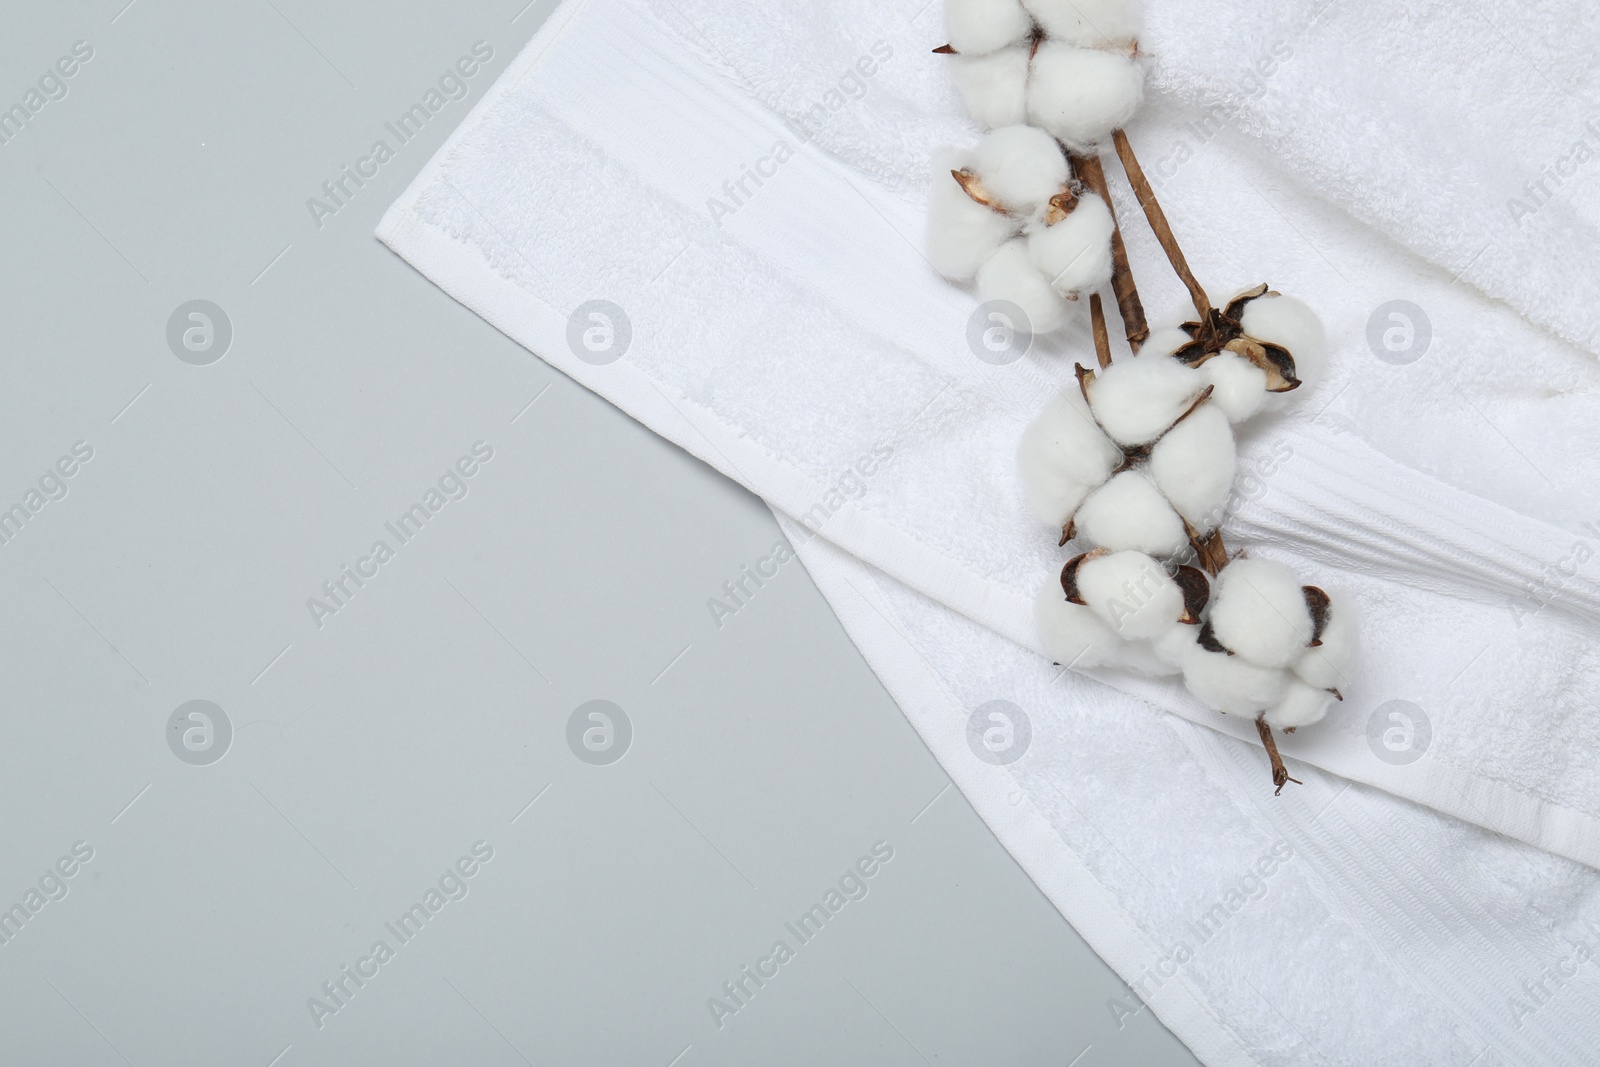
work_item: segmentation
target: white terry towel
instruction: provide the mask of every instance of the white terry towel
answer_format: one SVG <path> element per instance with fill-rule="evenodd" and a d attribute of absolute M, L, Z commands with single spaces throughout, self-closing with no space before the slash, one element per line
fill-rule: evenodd
<path fill-rule="evenodd" d="M 1600 873 L 1384 793 L 1305 767 L 1298 802 L 1285 804 L 1260 788 L 1261 751 L 1067 672 L 933 603 L 786 519 L 785 526 L 807 568 L 915 727 L 1002 842 L 1069 921 L 1128 983 L 1128 994 L 1104 1005 L 1120 1024 L 1147 1005 L 1207 1065 L 1406 1064 L 1445 1067 L 1592 1064 L 1600 1033 L 1592 1008 L 1600 994 Z M 998 766 L 975 756 L 1013 743 L 1023 729 L 1032 733 L 1023 756 Z M 974 732 L 1008 730 L 985 748 Z"/>
<path fill-rule="evenodd" d="M 1594 993 L 1582 967 L 1527 1015 L 1514 1005 L 1520 983 L 1562 966 L 1596 912 L 1596 874 L 1355 787 L 1344 792 L 1307 768 L 1308 788 L 1266 805 L 1261 753 L 1169 717 L 1145 715 L 1138 735 L 1125 737 L 1132 702 L 1081 679 L 1036 685 L 1048 665 L 1011 645 L 1032 643 L 1027 602 L 1062 560 L 1024 516 L 1010 458 L 1023 424 L 1088 345 L 1080 332 L 1003 368 L 978 361 L 963 338 L 972 298 L 937 281 L 919 255 L 925 159 L 940 143 L 971 138 L 937 60 L 938 6 L 780 0 L 754 10 L 722 0 L 573 0 L 561 9 L 385 219 L 380 236 L 438 284 L 558 367 L 825 535 L 841 565 L 905 593 L 894 641 L 837 582 L 833 603 L 948 768 L 1011 849 L 1118 970 L 1133 981 L 1168 916 L 1191 910 L 1199 886 L 1221 886 L 1174 809 L 1230 827 L 1327 849 L 1309 893 L 1342 924 L 1322 930 L 1330 950 L 1276 961 L 1267 949 L 1297 943 L 1292 923 L 1266 941 L 1234 933 L 1207 946 L 1212 969 L 1190 968 L 1149 996 L 1161 1017 L 1210 1062 L 1295 1062 L 1287 1035 L 1304 1032 L 1331 1062 L 1370 1062 L 1342 1011 L 1343 991 L 1397 969 L 1416 996 L 1447 1004 L 1464 982 L 1473 993 L 1434 1024 L 1456 1037 L 1418 1045 L 1417 1062 L 1566 1062 L 1595 1035 L 1561 1005 Z M 1288 167 L 1256 138 L 1239 92 L 1218 132 L 1199 139 L 1202 104 L 1170 102 L 1142 117 L 1131 132 L 1149 161 L 1184 158 L 1153 170 L 1194 265 L 1216 290 L 1266 279 L 1324 309 L 1335 341 L 1331 376 L 1286 417 L 1258 431 L 1242 459 L 1263 486 L 1229 527 L 1231 541 L 1294 561 L 1312 580 L 1351 589 L 1367 609 L 1367 653 L 1344 708 L 1284 745 L 1288 754 L 1588 863 L 1600 864 L 1600 776 L 1583 756 L 1597 747 L 1594 545 L 1596 362 L 1539 327 L 1581 338 L 1592 308 L 1526 304 L 1526 320 L 1366 226 L 1320 196 L 1315 152 Z M 1030 829 L 1020 831 L 921 717 L 932 690 L 894 681 L 905 658 L 941 663 L 945 711 L 990 692 L 1013 692 L 1078 753 L 1125 753 L 1071 774 L 1032 754 L 1009 770 Z M 1372 310 L 1399 298 L 1422 309 L 1433 325 L 1428 351 L 1405 367 L 1378 361 L 1365 342 Z M 1339 55 L 1361 13 L 1297 3 L 1301 56 Z M 1107 821 L 1163 864 L 1135 886 L 1090 861 L 1110 854 L 1090 829 Z M 1209 6 L 1155 3 L 1145 48 L 1169 56 Z M 1241 737 L 1254 731 L 1200 709 L 1172 688 L 1121 677 L 1111 681 L 1189 719 Z M 1141 285 L 1153 310 L 1180 296 L 1125 203 Z M 1283 129 L 1360 102 L 1328 70 Z M 1063 871 L 1086 862 L 1112 907 L 1074 913 Z M 1446 95 L 1472 72 L 1459 55 L 1431 55 L 1430 91 Z M 1212 754 L 1205 781 L 1175 773 L 1169 734 Z M 1238 975 L 1260 975 L 1274 997 L 1241 1004 Z M 591 318 L 595 299 L 621 306 L 627 329 Z M 1425 1015 L 1403 997 L 1384 1019 Z M 1374 160 L 1340 157 L 1348 181 Z M 1169 60 L 1160 78 L 1178 86 L 1184 69 Z M 816 540 L 805 551 L 813 565 L 831 548 Z M 1352 929 L 1375 941 L 1347 953 Z M 1475 931 L 1440 930 L 1440 914 Z"/>

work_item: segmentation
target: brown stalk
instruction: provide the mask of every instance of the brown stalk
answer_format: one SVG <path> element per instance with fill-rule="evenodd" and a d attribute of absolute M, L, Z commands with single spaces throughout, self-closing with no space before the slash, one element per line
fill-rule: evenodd
<path fill-rule="evenodd" d="M 1165 215 L 1124 131 L 1119 129 L 1112 132 L 1116 151 L 1145 216 L 1175 271 L 1188 290 L 1202 324 L 1210 320 L 1213 309 L 1209 298 L 1189 267 Z"/>
<path fill-rule="evenodd" d="M 1100 294 L 1096 292 L 1090 296 L 1090 305 L 1093 334 L 1098 362 L 1101 369 L 1110 367 L 1112 360 L 1107 323 Z"/>
<path fill-rule="evenodd" d="M 1282 790 L 1287 783 L 1304 784 L 1290 776 L 1279 752 L 1271 728 L 1262 717 L 1255 721 L 1260 738 L 1269 755 L 1272 767 L 1273 781 L 1276 788 L 1275 795 L 1280 795 Z"/>
<path fill-rule="evenodd" d="M 1079 155 L 1068 152 L 1076 175 L 1105 202 L 1113 218 L 1112 250 L 1113 272 L 1112 284 L 1130 348 L 1136 353 L 1148 337 L 1150 332 L 1140 298 L 1133 277 L 1124 240 L 1117 220 L 1102 163 L 1097 155 Z"/>

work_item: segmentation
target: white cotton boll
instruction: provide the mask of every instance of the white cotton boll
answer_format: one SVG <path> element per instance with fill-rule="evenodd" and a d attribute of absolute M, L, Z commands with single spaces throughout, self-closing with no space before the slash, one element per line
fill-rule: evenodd
<path fill-rule="evenodd" d="M 1313 637 L 1313 623 L 1300 580 L 1287 566 L 1268 560 L 1236 559 L 1226 565 L 1214 581 L 1209 620 L 1217 640 L 1226 648 L 1259 665 L 1276 668 L 1287 667 L 1298 660 Z"/>
<path fill-rule="evenodd" d="M 1138 353 L 1140 357 L 1167 358 L 1193 340 L 1186 331 L 1177 327 L 1169 327 L 1152 332 L 1141 347 Z"/>
<path fill-rule="evenodd" d="M 1035 620 L 1044 650 L 1055 662 L 1077 668 L 1089 668 L 1119 664 L 1123 651 L 1121 639 L 1090 608 L 1067 601 L 1058 580 L 1052 578 L 1040 592 L 1035 601 Z"/>
<path fill-rule="evenodd" d="M 1291 679 L 1280 699 L 1265 710 L 1263 717 L 1269 726 L 1284 730 L 1310 725 L 1323 719 L 1335 698 L 1325 690 L 1314 688 L 1297 679 Z"/>
<path fill-rule="evenodd" d="M 944 21 L 947 40 L 957 53 L 970 54 L 990 53 L 1029 37 L 1033 28 L 1033 19 L 1017 0 L 945 0 Z"/>
<path fill-rule="evenodd" d="M 1266 388 L 1268 381 L 1266 373 L 1246 358 L 1231 352 L 1221 352 L 1200 365 L 1199 371 L 1214 388 L 1211 400 L 1226 416 L 1231 423 L 1243 422 L 1261 410 L 1268 396 Z"/>
<path fill-rule="evenodd" d="M 1146 554 L 1130 551 L 1122 551 L 1084 561 L 1078 568 L 1076 576 L 1078 596 L 1126 641 L 1142 641 L 1157 638 L 1177 624 L 1185 609 L 1183 593 L 1161 564 Z"/>
<path fill-rule="evenodd" d="M 1023 43 L 988 54 L 958 55 L 945 57 L 969 114 L 981 126 L 991 129 L 1022 123 L 1026 120 L 1026 91 L 1032 43 Z"/>
<path fill-rule="evenodd" d="M 1027 318 L 1026 328 L 1033 334 L 1047 333 L 1058 328 L 1065 322 L 1068 311 L 1067 301 L 1050 286 L 1049 281 L 1032 263 L 1025 240 L 1017 237 L 1003 245 L 978 269 L 977 279 L 980 301 L 1007 300 L 1018 306 Z"/>
<path fill-rule="evenodd" d="M 1049 462 L 1076 479 L 1096 486 L 1105 481 L 1123 458 L 1122 450 L 1103 433 L 1095 421 L 1076 381 L 1062 385 L 1048 400 L 1023 435 L 1022 451 L 1041 453 Z"/>
<path fill-rule="evenodd" d="M 1076 513 L 1076 532 L 1091 543 L 1114 551 L 1129 550 L 1163 558 L 1177 555 L 1189 545 L 1182 520 L 1147 476 L 1140 470 L 1129 470 L 1118 474 L 1087 497 Z"/>
<path fill-rule="evenodd" d="M 1043 522 L 1056 527 L 1065 526 L 1089 492 L 1105 481 L 1122 459 L 1122 451 L 1098 428 L 1075 381 L 1053 395 L 1025 431 L 1019 443 L 1017 460 L 1031 512 Z"/>
<path fill-rule="evenodd" d="M 1018 465 L 1022 478 L 1029 512 L 1041 522 L 1056 528 L 1064 528 L 1072 519 L 1084 500 L 1096 486 L 1080 481 L 1064 472 L 1047 458 L 1031 451 L 1019 452 Z"/>
<path fill-rule="evenodd" d="M 1211 709 L 1233 715 L 1254 716 L 1281 700 L 1290 676 L 1282 670 L 1255 665 L 1240 656 L 1210 652 L 1196 645 L 1184 664 L 1184 680 L 1189 691 Z"/>
<path fill-rule="evenodd" d="M 1200 651 L 1197 640 L 1200 627 L 1195 625 L 1179 624 L 1155 639 L 1151 643 L 1152 652 L 1167 669 L 1162 674 L 1181 672 L 1190 657 Z"/>
<path fill-rule="evenodd" d="M 1301 381 L 1309 383 L 1319 380 L 1325 359 L 1326 335 L 1320 319 L 1309 306 L 1294 297 L 1268 294 L 1248 302 L 1241 316 L 1241 326 L 1247 335 L 1261 341 L 1280 346 L 1288 350 L 1295 363 L 1296 375 Z"/>
<path fill-rule="evenodd" d="M 1067 184 L 1070 171 L 1066 158 L 1057 142 L 1045 131 L 1032 126 L 1014 125 L 994 130 L 984 136 L 974 149 L 974 170 L 986 188 L 1005 208 L 1019 215 L 1029 215 L 1041 208 Z"/>
<path fill-rule="evenodd" d="M 1104 201 L 1094 194 L 1085 193 L 1071 213 L 1053 225 L 1035 224 L 1028 234 L 1029 252 L 1035 264 L 1049 279 L 1053 288 L 1064 294 L 1096 290 L 1110 281 L 1112 274 L 1111 236 L 1115 228 L 1113 216 Z"/>
<path fill-rule="evenodd" d="M 1157 654 L 1151 641 L 1126 642 L 1122 647 L 1116 665 L 1121 668 L 1148 677 L 1165 677 L 1181 673 L 1181 669 L 1165 661 Z"/>
<path fill-rule="evenodd" d="M 1117 361 L 1099 373 L 1089 387 L 1090 403 L 1097 418 L 1108 434 L 1119 443 L 1129 447 L 1151 443 L 1176 422 L 1198 397 L 1207 384 L 1198 371 L 1172 359 L 1156 358 L 1148 359 L 1137 358 Z"/>
<path fill-rule="evenodd" d="M 1141 30 L 1140 0 L 1023 0 L 1024 5 L 1048 35 L 1080 46 L 1094 48 L 1124 48 L 1135 42 Z"/>
<path fill-rule="evenodd" d="M 1320 638 L 1321 644 L 1305 651 L 1294 665 L 1294 671 L 1299 678 L 1317 689 L 1341 689 L 1348 686 L 1359 646 L 1359 613 L 1345 597 L 1334 597 L 1330 605 L 1328 619 Z"/>
<path fill-rule="evenodd" d="M 1076 150 L 1091 150 L 1132 117 L 1143 99 L 1144 75 L 1137 63 L 1126 55 L 1046 40 L 1035 53 L 1027 93 L 1029 119 Z"/>
<path fill-rule="evenodd" d="M 1016 234 L 1019 227 L 1017 221 L 974 201 L 952 176 L 952 171 L 966 166 L 968 159 L 965 155 L 952 152 L 936 153 L 931 186 L 926 239 L 928 260 L 940 274 L 953 281 L 971 280 L 980 267 L 1002 245 Z"/>
<path fill-rule="evenodd" d="M 1182 517 L 1200 533 L 1208 533 L 1220 523 L 1232 489 L 1237 466 L 1237 455 L 1233 433 L 1227 417 L 1220 408 L 1207 403 L 1179 423 L 1154 446 L 1150 456 L 1149 472 L 1157 487 Z"/>

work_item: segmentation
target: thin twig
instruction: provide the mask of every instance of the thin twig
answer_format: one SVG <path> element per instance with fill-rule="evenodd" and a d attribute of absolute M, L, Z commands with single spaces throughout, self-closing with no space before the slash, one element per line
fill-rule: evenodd
<path fill-rule="evenodd" d="M 1150 226 L 1175 271 L 1188 290 L 1202 324 L 1209 321 L 1213 308 L 1208 296 L 1190 269 L 1165 215 L 1124 131 L 1119 129 L 1112 132 L 1117 154 Z"/>
<path fill-rule="evenodd" d="M 1125 244 L 1116 215 L 1103 167 L 1098 155 L 1081 155 L 1069 153 L 1075 174 L 1104 201 L 1112 216 L 1114 227 L 1112 236 L 1113 286 L 1130 349 L 1136 353 L 1150 334 L 1143 307 L 1132 273 Z"/>
<path fill-rule="evenodd" d="M 1100 294 L 1097 292 L 1090 295 L 1090 305 L 1093 333 L 1099 367 L 1103 370 L 1111 366 L 1112 360 L 1107 323 Z"/>
<path fill-rule="evenodd" d="M 1256 723 L 1260 737 L 1271 761 L 1273 781 L 1276 788 L 1275 795 L 1279 795 L 1287 783 L 1303 784 L 1297 779 L 1290 777 L 1276 744 L 1271 728 L 1263 718 L 1257 718 Z"/>

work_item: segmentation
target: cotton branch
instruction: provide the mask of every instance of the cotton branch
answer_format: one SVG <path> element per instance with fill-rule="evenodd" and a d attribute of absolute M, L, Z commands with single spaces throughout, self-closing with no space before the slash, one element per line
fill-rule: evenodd
<path fill-rule="evenodd" d="M 1287 783 L 1304 784 L 1299 780 L 1291 778 L 1278 750 L 1272 730 L 1263 717 L 1256 720 L 1258 732 L 1271 761 L 1273 782 L 1276 787 L 1275 795 L 1279 795 Z"/>
<path fill-rule="evenodd" d="M 1100 294 L 1097 292 L 1090 295 L 1090 304 L 1092 327 L 1098 362 L 1101 369 L 1109 368 L 1112 361 L 1107 323 Z"/>
<path fill-rule="evenodd" d="M 1188 290 L 1202 324 L 1210 320 L 1213 308 L 1209 298 L 1189 267 L 1165 215 L 1124 131 L 1118 128 L 1112 135 L 1117 153 L 1126 174 L 1150 226 L 1175 271 Z"/>
<path fill-rule="evenodd" d="M 1112 216 L 1114 226 L 1111 246 L 1113 266 L 1112 286 L 1116 296 L 1127 339 L 1132 351 L 1137 352 L 1150 333 L 1145 314 L 1132 274 L 1127 252 L 1101 161 L 1097 155 L 1081 155 L 1068 152 L 1075 173 L 1104 201 Z"/>

